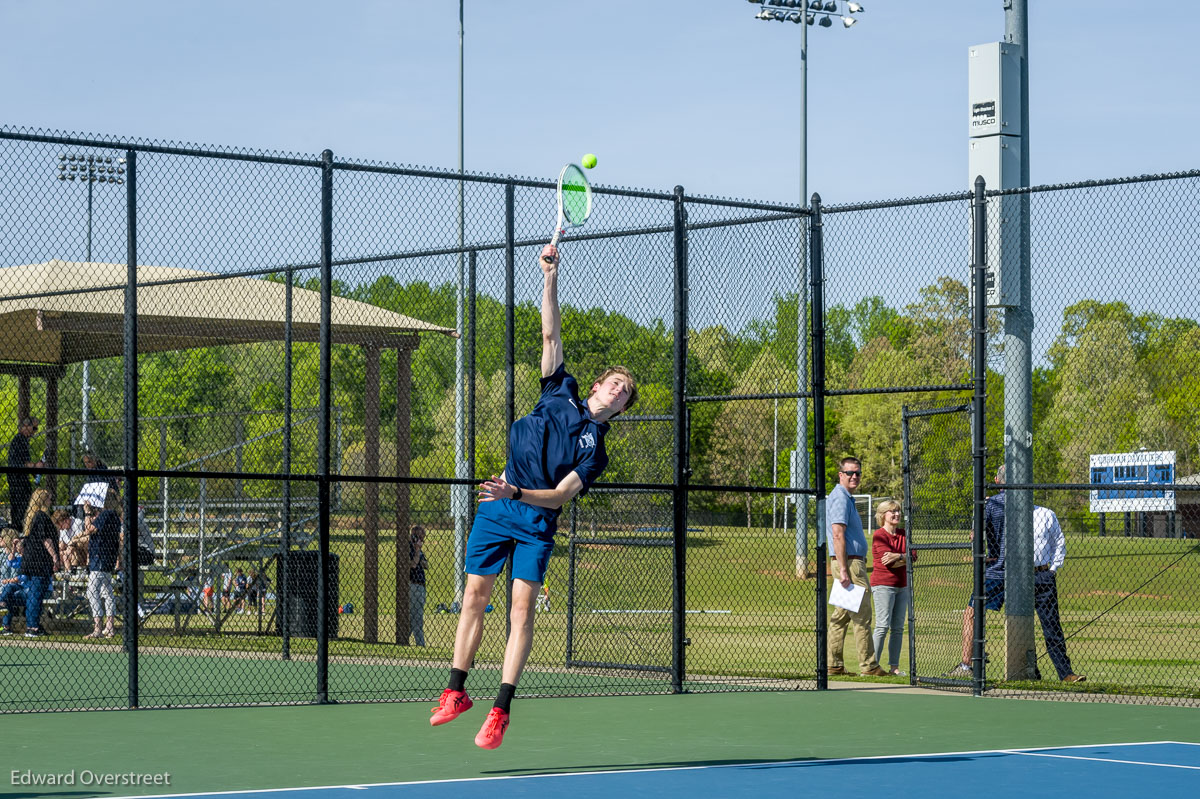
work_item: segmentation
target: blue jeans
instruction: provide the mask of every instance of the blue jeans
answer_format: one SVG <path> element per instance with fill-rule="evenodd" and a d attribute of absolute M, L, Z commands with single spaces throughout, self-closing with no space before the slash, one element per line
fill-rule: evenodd
<path fill-rule="evenodd" d="M 26 575 L 26 600 L 25 604 L 26 620 L 26 632 L 39 628 L 39 623 L 43 600 L 49 585 L 50 577 Z"/>
<path fill-rule="evenodd" d="M 24 587 L 20 582 L 5 584 L 0 591 L 0 603 L 3 607 L 3 617 L 0 621 L 0 625 L 7 629 L 10 625 L 13 607 L 20 607 L 24 605 L 25 601 Z"/>
<path fill-rule="evenodd" d="M 425 641 L 423 621 L 427 590 L 425 585 L 421 584 L 409 583 L 409 607 L 410 629 L 416 646 L 426 646 Z"/>
<path fill-rule="evenodd" d="M 873 644 L 876 654 L 877 660 L 882 661 L 881 653 L 884 641 L 890 631 L 891 635 L 888 639 L 888 665 L 892 668 L 898 668 L 900 653 L 903 641 L 903 632 L 911 590 L 907 587 L 871 586 L 875 614 L 875 624 L 873 632 Z"/>
<path fill-rule="evenodd" d="M 1046 650 L 1061 680 L 1074 672 L 1066 650 L 1064 633 L 1061 625 L 1055 573 L 1048 571 L 1041 571 L 1034 574 L 1034 607 L 1041 623 Z M 1002 579 L 985 579 L 986 610 L 999 610 L 1003 607 L 1005 596 L 1005 585 Z"/>

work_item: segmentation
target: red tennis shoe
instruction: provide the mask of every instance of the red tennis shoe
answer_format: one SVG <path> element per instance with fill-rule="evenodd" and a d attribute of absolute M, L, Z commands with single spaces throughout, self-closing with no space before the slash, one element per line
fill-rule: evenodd
<path fill-rule="evenodd" d="M 494 706 L 489 713 L 480 731 L 475 738 L 475 742 L 479 747 L 490 750 L 498 748 L 502 744 L 504 734 L 509 724 L 509 714 Z"/>
<path fill-rule="evenodd" d="M 432 715 L 430 720 L 431 726 L 437 726 L 453 720 L 473 706 L 473 702 L 465 691 L 455 691 L 448 688 L 441 693 L 439 706 L 431 710 Z"/>

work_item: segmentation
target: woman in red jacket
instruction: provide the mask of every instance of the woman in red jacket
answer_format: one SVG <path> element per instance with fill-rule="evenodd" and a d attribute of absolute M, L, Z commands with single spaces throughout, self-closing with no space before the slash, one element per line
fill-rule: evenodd
<path fill-rule="evenodd" d="M 895 500 L 885 500 L 876 507 L 876 522 L 881 525 L 872 535 L 873 568 L 870 579 L 875 613 L 875 625 L 873 633 L 873 644 L 877 659 L 882 660 L 882 647 L 889 630 L 891 634 L 888 644 L 888 672 L 899 675 L 899 661 L 905 619 L 911 598 L 907 570 L 909 557 L 905 530 L 898 526 L 902 517 L 900 503 Z"/>

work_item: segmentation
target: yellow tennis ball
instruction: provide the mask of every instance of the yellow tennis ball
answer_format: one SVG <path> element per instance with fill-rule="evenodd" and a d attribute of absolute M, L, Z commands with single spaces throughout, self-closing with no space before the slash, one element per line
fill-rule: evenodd
<path fill-rule="evenodd" d="M 586 168 L 590 169 L 595 167 L 597 163 L 597 158 L 594 154 L 588 153 L 583 156 L 582 161 L 582 165 Z"/>

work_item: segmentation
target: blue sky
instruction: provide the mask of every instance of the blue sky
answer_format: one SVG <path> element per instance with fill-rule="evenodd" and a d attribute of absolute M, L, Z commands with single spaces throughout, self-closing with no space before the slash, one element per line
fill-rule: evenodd
<path fill-rule="evenodd" d="M 457 166 L 458 0 L 343 0 L 339 2 L 9 0 L 1 4 L 0 123 L 33 128 L 310 153 L 329 147 L 339 156 L 447 168 Z M 551 178 L 561 163 L 595 151 L 600 160 L 595 182 L 665 190 L 680 183 L 691 193 L 791 202 L 797 200 L 799 27 L 753 19 L 756 7 L 743 0 L 556 2 L 466 0 L 466 168 L 479 172 Z M 924 3 L 864 0 L 866 11 L 853 29 L 810 27 L 809 186 L 832 203 L 958 191 L 966 187 L 967 47 L 1004 36 L 1003 0 L 959 0 Z M 1200 30 L 1200 3 L 1143 4 L 1110 0 L 1030 2 L 1031 170 L 1036 184 L 1200 167 L 1196 32 Z"/>

